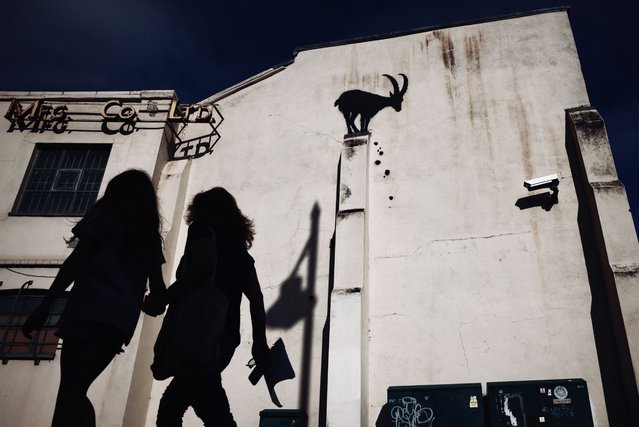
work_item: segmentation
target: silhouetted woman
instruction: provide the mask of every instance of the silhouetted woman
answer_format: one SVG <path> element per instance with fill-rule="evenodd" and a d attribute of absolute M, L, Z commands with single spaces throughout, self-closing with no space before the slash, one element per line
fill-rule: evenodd
<path fill-rule="evenodd" d="M 254 260 L 246 250 L 251 247 L 254 234 L 253 224 L 239 209 L 233 196 L 223 188 L 217 187 L 196 195 L 188 208 L 186 221 L 189 225 L 186 246 L 176 274 L 177 280 L 167 291 L 168 303 L 173 304 L 208 278 L 214 275 L 216 285 L 226 297 L 228 304 L 227 314 L 221 338 L 219 363 L 215 366 L 192 366 L 189 371 L 175 375 L 161 398 L 156 425 L 162 427 L 182 426 L 182 416 L 190 405 L 204 422 L 206 426 L 226 427 L 237 426 L 230 411 L 229 403 L 221 382 L 221 373 L 229 363 L 240 340 L 240 306 L 242 295 L 246 295 L 250 303 L 253 338 L 252 355 L 261 364 L 268 353 L 265 331 L 265 314 L 262 294 L 254 266 Z M 181 331 L 186 334 L 190 331 Z"/>
<path fill-rule="evenodd" d="M 156 193 L 151 181 L 145 171 L 129 170 L 116 176 L 109 182 L 103 197 L 99 199 L 80 222 L 71 230 L 78 241 L 77 246 L 64 262 L 43 301 L 23 325 L 23 333 L 29 337 L 34 330 L 42 327 L 52 303 L 70 284 L 74 284 L 58 325 L 57 335 L 63 339 L 60 363 L 61 377 L 52 424 L 53 427 L 95 426 L 95 413 L 87 394 L 90 385 L 132 338 L 140 314 L 148 278 L 152 294 L 162 294 L 165 290 L 160 265 L 164 262 Z"/>

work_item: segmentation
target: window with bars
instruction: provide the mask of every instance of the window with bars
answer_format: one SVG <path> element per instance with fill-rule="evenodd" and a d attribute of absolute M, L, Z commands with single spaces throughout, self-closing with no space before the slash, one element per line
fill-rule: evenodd
<path fill-rule="evenodd" d="M 30 340 L 22 334 L 21 328 L 22 324 L 43 299 L 46 291 L 45 289 L 26 289 L 23 285 L 23 289 L 16 289 L 0 291 L 0 358 L 5 365 L 9 360 L 34 360 L 37 364 L 41 360 L 53 360 L 59 345 L 59 338 L 55 335 L 56 325 L 65 306 L 68 294 L 56 299 L 52 306 L 44 326 L 41 330 L 34 331 Z"/>
<path fill-rule="evenodd" d="M 51 216 L 83 216 L 96 199 L 100 187 L 112 145 L 98 144 L 36 144 L 29 168 L 26 174 L 12 213 L 14 215 Z"/>

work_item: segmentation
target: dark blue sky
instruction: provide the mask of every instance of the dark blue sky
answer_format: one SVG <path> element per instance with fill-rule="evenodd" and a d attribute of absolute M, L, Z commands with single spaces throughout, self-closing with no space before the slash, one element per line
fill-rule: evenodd
<path fill-rule="evenodd" d="M 628 192 L 636 225 L 639 219 L 639 173 L 635 165 L 638 158 L 639 75 L 639 26 L 637 19 L 637 6 L 628 0 L 575 0 L 571 3 L 551 0 L 433 1 L 326 0 L 322 1 L 222 1 L 112 0 L 99 2 L 83 0 L 13 0 L 0 3 L 0 24 L 4 53 L 0 59 L 0 90 L 41 90 L 70 91 L 174 89 L 183 102 L 195 102 L 276 64 L 290 60 L 296 47 L 487 18 L 560 6 L 571 6 L 570 17 L 591 102 L 601 113 L 606 123 L 620 177 Z"/>

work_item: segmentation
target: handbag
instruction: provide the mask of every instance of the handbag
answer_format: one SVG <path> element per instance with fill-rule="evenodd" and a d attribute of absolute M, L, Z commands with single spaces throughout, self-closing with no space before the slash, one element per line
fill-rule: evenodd
<path fill-rule="evenodd" d="M 256 365 L 254 359 L 250 360 L 247 366 L 253 368 L 248 378 L 253 385 L 256 385 L 260 378 L 264 377 L 272 401 L 277 407 L 282 407 L 275 390 L 275 385 L 284 380 L 295 378 L 295 373 L 292 367 L 282 339 L 278 338 L 274 345 L 270 348 L 265 364 L 261 366 Z"/>
<path fill-rule="evenodd" d="M 216 366 L 219 358 L 220 348 L 220 336 L 224 329 L 225 321 L 228 308 L 228 302 L 225 295 L 215 284 L 212 278 L 198 286 L 179 300 L 169 305 L 154 347 L 154 357 L 151 369 L 155 380 L 163 380 L 176 375 L 194 373 L 206 367 Z"/>

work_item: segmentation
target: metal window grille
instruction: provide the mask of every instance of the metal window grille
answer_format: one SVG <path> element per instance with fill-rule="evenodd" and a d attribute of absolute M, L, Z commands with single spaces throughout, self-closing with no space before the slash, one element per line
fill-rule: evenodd
<path fill-rule="evenodd" d="M 67 294 L 55 300 L 51 307 L 48 317 L 42 329 L 33 332 L 31 340 L 22 335 L 21 327 L 25 320 L 35 309 L 44 297 L 46 290 L 42 289 L 27 289 L 32 282 L 30 281 L 24 284 L 21 289 L 6 290 L 0 291 L 0 357 L 4 365 L 10 360 L 34 360 L 36 365 L 41 360 L 51 360 L 55 358 L 55 354 L 59 347 L 59 340 L 55 333 L 57 323 L 61 315 L 67 300 Z"/>
<path fill-rule="evenodd" d="M 100 187 L 109 155 L 111 146 L 102 144 L 37 144 L 32 159 L 29 169 L 26 174 L 12 214 L 19 215 L 48 216 L 82 216 L 95 201 Z"/>

